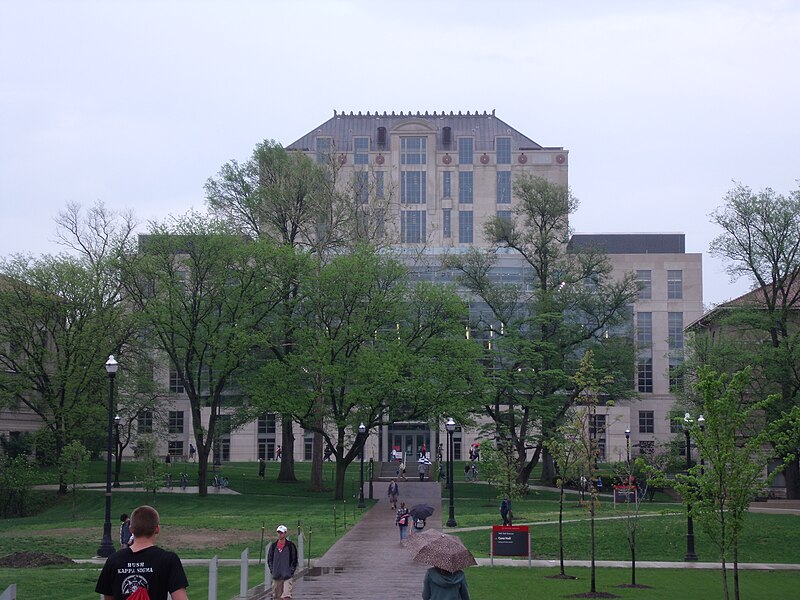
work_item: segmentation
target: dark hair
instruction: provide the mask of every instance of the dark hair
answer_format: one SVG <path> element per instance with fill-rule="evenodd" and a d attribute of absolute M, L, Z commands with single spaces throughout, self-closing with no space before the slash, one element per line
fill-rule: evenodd
<path fill-rule="evenodd" d="M 155 534 L 155 530 L 160 523 L 160 518 L 158 513 L 154 508 L 144 505 L 135 509 L 131 516 L 131 532 L 137 537 L 151 537 Z"/>
<path fill-rule="evenodd" d="M 128 514 L 126 513 L 122 513 L 120 516 L 120 521 L 124 522 L 125 521 L 128 519 Z"/>

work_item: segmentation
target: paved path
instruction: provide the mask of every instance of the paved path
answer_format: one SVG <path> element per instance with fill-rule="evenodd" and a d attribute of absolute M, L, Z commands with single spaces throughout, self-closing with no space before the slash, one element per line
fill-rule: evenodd
<path fill-rule="evenodd" d="M 420 598 L 426 566 L 412 561 L 410 555 L 400 544 L 398 528 L 394 524 L 395 515 L 386 498 L 382 498 L 376 505 L 367 512 L 355 527 L 338 541 L 320 558 L 314 562 L 314 567 L 296 583 L 294 596 L 305 600 L 315 598 L 361 600 L 374 600 L 378 598 Z M 441 529 L 441 486 L 435 482 L 408 481 L 399 483 L 400 499 L 408 506 L 424 502 L 436 507 L 437 511 L 427 522 L 427 528 Z"/>

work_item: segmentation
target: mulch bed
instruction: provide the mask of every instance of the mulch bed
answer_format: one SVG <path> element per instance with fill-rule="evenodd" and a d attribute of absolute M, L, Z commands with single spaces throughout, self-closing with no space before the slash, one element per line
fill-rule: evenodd
<path fill-rule="evenodd" d="M 9 568 L 19 568 L 38 567 L 51 565 L 70 564 L 74 562 L 71 559 L 62 555 L 36 552 L 17 552 L 0 558 L 0 567 Z"/>

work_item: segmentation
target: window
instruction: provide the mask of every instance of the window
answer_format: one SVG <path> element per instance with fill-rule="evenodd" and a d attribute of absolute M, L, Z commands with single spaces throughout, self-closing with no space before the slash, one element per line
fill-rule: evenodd
<path fill-rule="evenodd" d="M 232 422 L 231 415 L 226 414 L 218 416 L 215 427 L 216 427 L 216 434 L 220 436 L 226 436 L 230 434 L 232 430 Z"/>
<path fill-rule="evenodd" d="M 459 172 L 459 203 L 472 204 L 473 202 L 473 172 Z"/>
<path fill-rule="evenodd" d="M 669 357 L 669 384 L 671 392 L 677 392 L 683 390 L 683 371 L 682 367 L 683 361 L 683 357 Z"/>
<path fill-rule="evenodd" d="M 642 348 L 648 348 L 652 347 L 652 312 L 638 312 L 636 315 L 636 335 L 637 347 Z"/>
<path fill-rule="evenodd" d="M 511 164 L 511 137 L 498 137 L 496 140 L 496 160 L 497 164 Z"/>
<path fill-rule="evenodd" d="M 169 433 L 179 434 L 184 432 L 184 411 L 169 411 L 169 415 L 168 430 Z"/>
<path fill-rule="evenodd" d="M 426 235 L 426 215 L 425 211 L 401 211 L 401 243 L 420 243 L 425 241 Z"/>
<path fill-rule="evenodd" d="M 638 391 L 645 393 L 653 393 L 653 367 L 652 358 L 640 358 L 637 362 L 637 375 Z"/>
<path fill-rule="evenodd" d="M 654 433 L 654 411 L 643 410 L 638 412 L 639 424 L 639 433 Z"/>
<path fill-rule="evenodd" d="M 421 171 L 403 171 L 401 174 L 401 185 L 400 196 L 401 204 L 422 204 L 426 203 L 426 173 Z"/>
<path fill-rule="evenodd" d="M 332 139 L 329 137 L 316 138 L 316 159 L 318 164 L 325 164 L 329 161 L 332 148 Z"/>
<path fill-rule="evenodd" d="M 498 171 L 496 174 L 496 200 L 498 204 L 511 204 L 511 171 Z"/>
<path fill-rule="evenodd" d="M 668 334 L 669 350 L 682 350 L 684 346 L 683 323 L 683 314 L 680 312 L 668 312 Z"/>
<path fill-rule="evenodd" d="M 682 299 L 682 270 L 667 270 L 667 299 Z"/>
<path fill-rule="evenodd" d="M 670 424 L 670 434 L 676 434 L 684 432 L 682 428 L 683 419 L 683 415 L 676 414 L 672 414 L 669 416 Z"/>
<path fill-rule="evenodd" d="M 168 454 L 173 457 L 183 457 L 184 454 L 183 449 L 183 441 L 168 441 Z"/>
<path fill-rule="evenodd" d="M 459 243 L 473 243 L 473 211 L 459 211 Z"/>
<path fill-rule="evenodd" d="M 369 163 L 369 137 L 354 137 L 354 164 L 359 165 L 365 165 Z"/>
<path fill-rule="evenodd" d="M 139 413 L 137 420 L 137 433 L 141 434 L 152 433 L 153 431 L 153 413 L 150 409 L 145 409 Z"/>
<path fill-rule="evenodd" d="M 369 173 L 365 171 L 358 171 L 354 173 L 353 187 L 354 185 L 354 197 L 356 202 L 362 204 L 367 204 L 369 196 Z"/>
<path fill-rule="evenodd" d="M 450 198 L 452 194 L 451 193 L 451 179 L 452 171 L 443 171 L 443 198 Z"/>
<path fill-rule="evenodd" d="M 375 196 L 378 198 L 385 198 L 385 171 L 375 171 Z"/>
<path fill-rule="evenodd" d="M 451 226 L 451 209 L 443 209 L 442 217 L 443 217 L 442 227 L 443 237 L 448 238 L 452 237 Z"/>
<path fill-rule="evenodd" d="M 169 391 L 172 393 L 184 393 L 183 383 L 179 377 L 177 371 L 173 369 L 170 370 Z"/>
<path fill-rule="evenodd" d="M 510 222 L 512 221 L 512 211 L 508 210 L 500 210 L 496 211 L 496 216 L 500 219 Z"/>
<path fill-rule="evenodd" d="M 401 137 L 401 164 L 412 165 L 417 165 L 426 164 L 426 159 L 427 139 L 424 137 Z"/>
<path fill-rule="evenodd" d="M 639 454 L 644 455 L 650 455 L 654 454 L 655 448 L 655 441 L 641 441 L 638 443 L 639 449 Z"/>
<path fill-rule="evenodd" d="M 459 138 L 458 141 L 459 164 L 465 165 L 469 165 L 473 164 L 473 152 L 474 142 L 472 138 Z"/>
<path fill-rule="evenodd" d="M 636 277 L 640 285 L 640 288 L 638 296 L 639 299 L 652 299 L 652 274 L 651 270 L 636 270 Z"/>
<path fill-rule="evenodd" d="M 313 457 L 313 445 L 314 433 L 305 430 L 304 437 L 304 461 L 311 461 Z"/>
<path fill-rule="evenodd" d="M 267 413 L 258 417 L 258 434 L 275 434 L 276 430 L 276 417 L 275 413 Z"/>
<path fill-rule="evenodd" d="M 214 464 L 221 464 L 222 461 L 226 462 L 230 461 L 230 440 L 226 438 L 227 439 L 219 439 L 217 443 L 214 444 L 213 448 Z"/>
<path fill-rule="evenodd" d="M 590 429 L 589 433 L 596 450 L 596 454 L 595 455 L 597 460 L 604 460 L 606 456 L 606 415 L 591 415 L 590 424 L 589 422 Z"/>

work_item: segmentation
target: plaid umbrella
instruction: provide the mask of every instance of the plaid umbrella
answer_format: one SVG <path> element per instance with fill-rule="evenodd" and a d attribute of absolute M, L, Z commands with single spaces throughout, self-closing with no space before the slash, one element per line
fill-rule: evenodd
<path fill-rule="evenodd" d="M 413 516 L 420 519 L 426 519 L 434 513 L 435 509 L 431 506 L 427 504 L 418 504 L 413 506 L 409 509 L 409 513 Z"/>
<path fill-rule="evenodd" d="M 434 530 L 429 530 L 414 534 L 403 541 L 404 546 L 411 552 L 414 561 L 430 565 L 452 573 L 461 570 L 466 567 L 477 564 L 473 556 L 457 537 Z"/>

